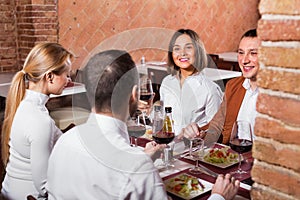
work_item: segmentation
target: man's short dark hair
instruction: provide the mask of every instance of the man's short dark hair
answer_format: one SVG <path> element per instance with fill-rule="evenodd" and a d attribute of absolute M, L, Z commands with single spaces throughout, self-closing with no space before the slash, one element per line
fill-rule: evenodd
<path fill-rule="evenodd" d="M 242 38 L 247 37 L 257 37 L 257 33 L 256 29 L 253 29 L 249 30 L 243 34 Z"/>
<path fill-rule="evenodd" d="M 108 50 L 96 54 L 91 58 L 83 70 L 83 78 L 85 86 L 86 86 L 87 94 L 91 107 L 95 108 L 96 112 L 111 112 L 114 110 L 118 110 L 118 108 L 131 93 L 133 86 L 138 84 L 138 73 L 134 62 L 131 57 L 126 51 L 116 50 Z"/>

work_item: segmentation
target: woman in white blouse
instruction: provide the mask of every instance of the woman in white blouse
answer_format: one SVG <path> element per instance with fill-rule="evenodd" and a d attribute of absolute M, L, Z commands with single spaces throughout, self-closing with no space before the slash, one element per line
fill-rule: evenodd
<path fill-rule="evenodd" d="M 207 124 L 212 118 L 217 111 L 222 100 L 222 92 L 218 85 L 206 77 L 201 71 L 207 66 L 207 55 L 205 49 L 196 32 L 189 29 L 180 29 L 173 35 L 169 44 L 168 57 L 168 66 L 169 64 L 171 74 L 163 79 L 160 89 L 160 99 L 163 103 L 164 106 L 171 106 L 172 108 L 175 132 L 176 135 L 179 135 L 182 129 L 192 122 L 196 122 L 201 127 Z"/>
<path fill-rule="evenodd" d="M 48 159 L 55 142 L 62 133 L 55 125 L 54 121 L 49 115 L 48 111 L 45 105 L 47 103 L 50 94 L 61 94 L 69 79 L 68 78 L 71 68 L 71 59 L 74 56 L 60 45 L 55 43 L 43 43 L 35 46 L 30 52 L 26 59 L 22 70 L 16 73 L 12 81 L 10 89 L 6 101 L 5 118 L 2 129 L 2 156 L 3 162 L 6 167 L 6 174 L 2 186 L 2 195 L 8 199 L 26 199 L 26 195 L 32 195 L 38 198 L 48 197 L 45 188 L 48 163 Z"/>

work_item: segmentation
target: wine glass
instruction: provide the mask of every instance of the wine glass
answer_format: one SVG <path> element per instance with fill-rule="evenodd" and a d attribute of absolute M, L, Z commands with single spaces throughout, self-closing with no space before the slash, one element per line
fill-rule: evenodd
<path fill-rule="evenodd" d="M 247 173 L 247 172 L 241 169 L 241 162 L 242 156 L 241 154 L 249 151 L 252 149 L 252 145 L 253 141 L 252 136 L 252 131 L 250 123 L 246 121 L 236 121 L 233 126 L 230 138 L 229 144 L 231 148 L 239 154 L 239 163 L 238 168 L 236 171 L 232 172 L 233 175 L 237 177 L 241 177 L 243 175 L 241 174 Z"/>
<path fill-rule="evenodd" d="M 167 144 L 167 146 L 164 150 L 164 163 L 165 167 L 174 167 L 173 163 L 172 165 L 174 143 L 170 144 L 174 139 L 175 137 L 172 115 L 172 108 L 170 107 L 165 107 L 165 116 L 164 120 L 160 119 L 156 124 L 153 130 L 152 137 L 155 142 L 159 144 Z"/>
<path fill-rule="evenodd" d="M 189 169 L 190 172 L 194 174 L 198 174 L 202 173 L 202 171 L 198 164 L 198 161 L 202 159 L 204 155 L 204 140 L 200 138 L 194 138 L 190 140 L 190 144 L 189 151 L 190 157 L 192 157 L 196 162 L 195 166 L 193 168 Z"/>
<path fill-rule="evenodd" d="M 131 145 L 136 147 L 138 146 L 137 142 L 137 138 L 143 136 L 145 134 L 146 130 L 145 126 L 140 124 L 139 121 L 139 116 L 137 116 L 137 118 L 134 117 L 130 119 L 127 123 L 127 127 L 128 133 L 131 138 L 130 143 L 131 141 Z"/>
<path fill-rule="evenodd" d="M 174 167 L 174 164 L 172 163 L 173 155 L 174 143 L 172 142 L 175 137 L 175 133 L 174 132 L 170 132 L 158 131 L 154 133 L 152 133 L 152 137 L 155 142 L 159 144 L 167 144 L 167 148 L 166 146 L 163 152 L 163 163 L 164 167 L 168 168 L 170 167 Z"/>
<path fill-rule="evenodd" d="M 154 95 L 153 91 L 152 82 L 150 78 L 147 77 L 149 76 L 142 76 L 139 81 L 140 85 L 140 89 L 139 104 L 139 108 L 142 112 L 142 117 L 144 118 L 150 114 L 151 106 L 152 106 L 152 102 Z"/>

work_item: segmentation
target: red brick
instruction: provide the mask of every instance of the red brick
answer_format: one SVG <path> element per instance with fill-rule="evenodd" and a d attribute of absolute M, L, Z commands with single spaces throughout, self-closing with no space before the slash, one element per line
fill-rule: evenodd
<path fill-rule="evenodd" d="M 44 0 L 45 5 L 46 4 L 48 4 L 55 5 L 53 4 L 57 5 L 57 0 Z"/>
<path fill-rule="evenodd" d="M 28 53 L 35 44 L 37 42 L 42 42 L 46 41 L 53 42 L 57 42 L 58 38 L 57 33 L 58 33 L 57 29 L 58 25 L 57 12 L 57 6 L 56 2 L 52 1 L 37 0 L 33 2 L 24 0 L 20 0 L 16 2 L 17 6 L 17 28 L 19 47 L 19 56 L 22 64 Z"/>
<path fill-rule="evenodd" d="M 300 56 L 300 48 L 291 48 L 285 47 L 287 48 L 281 47 L 261 47 L 259 50 L 259 60 L 264 63 L 265 66 L 277 66 L 287 68 L 293 68 L 300 69 L 300 65 L 298 63 Z"/>
<path fill-rule="evenodd" d="M 31 0 L 18 0 L 17 2 L 16 0 L 16 5 L 31 5 Z"/>
<path fill-rule="evenodd" d="M 268 115 L 279 120 L 288 125 L 298 127 L 300 126 L 300 119 L 299 115 L 300 111 L 300 101 L 298 100 L 287 98 L 282 97 L 272 96 L 266 94 L 260 93 L 258 97 L 257 104 L 257 111 L 264 114 Z"/>
<path fill-rule="evenodd" d="M 32 0 L 32 4 L 44 4 L 44 0 Z"/>
<path fill-rule="evenodd" d="M 278 14 L 293 15 L 300 14 L 300 1 L 298 0 L 261 0 L 259 6 L 259 10 L 261 14 Z"/>
<path fill-rule="evenodd" d="M 269 199 L 276 200 L 287 200 L 287 196 L 278 192 L 269 190 L 266 190 L 264 186 L 259 186 L 261 185 L 254 184 L 251 189 L 250 193 L 251 195 L 251 199 L 254 200 L 271 200 Z M 291 200 L 294 198 L 290 197 Z"/>
<path fill-rule="evenodd" d="M 274 190 L 276 190 L 290 195 L 299 198 L 300 196 L 300 192 L 299 188 L 300 186 L 299 175 L 296 174 L 288 170 L 285 170 L 281 168 L 266 164 L 264 165 L 261 163 L 256 162 L 252 168 L 251 175 L 253 180 L 258 183 L 262 184 Z"/>
<path fill-rule="evenodd" d="M 300 20 L 259 20 L 258 23 L 258 27 L 257 29 L 259 37 L 263 40 L 280 41 L 282 40 L 287 41 L 299 41 L 300 39 L 300 30 L 299 28 L 300 24 Z"/>
<path fill-rule="evenodd" d="M 256 117 L 255 128 L 255 135 L 258 136 L 266 138 L 270 138 L 280 142 L 285 143 L 300 145 L 299 134 L 300 136 L 300 130 L 296 128 L 287 126 L 283 123 L 277 120 L 273 119 L 268 119 L 260 117 Z"/>
<path fill-rule="evenodd" d="M 0 60 L 1 62 L 0 67 L 0 71 L 10 71 L 9 68 L 11 67 L 13 71 L 17 64 L 16 53 L 16 43 L 15 30 L 14 11 L 14 4 L 12 1 L 8 0 L 3 0 L 2 2 L 1 0 L 0 17 Z"/>
<path fill-rule="evenodd" d="M 254 143 L 254 145 L 252 150 L 252 154 L 255 159 L 261 160 L 270 164 L 279 165 L 286 168 L 292 169 L 299 173 L 300 171 L 300 151 L 296 149 L 294 149 L 288 145 L 282 144 L 278 142 L 274 142 L 272 139 L 264 141 L 256 140 Z"/>
<path fill-rule="evenodd" d="M 282 91 L 289 93 L 296 94 L 300 94 L 300 73 L 295 73 L 282 71 L 276 70 L 265 69 L 261 69 L 258 76 L 257 81 L 259 87 Z"/>

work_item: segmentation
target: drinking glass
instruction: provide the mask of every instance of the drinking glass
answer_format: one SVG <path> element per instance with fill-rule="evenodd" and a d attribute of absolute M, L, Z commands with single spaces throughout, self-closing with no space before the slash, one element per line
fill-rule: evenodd
<path fill-rule="evenodd" d="M 137 142 L 137 138 L 143 136 L 145 133 L 146 129 L 145 125 L 141 125 L 139 122 L 139 117 L 135 118 L 132 118 L 129 122 L 128 120 L 127 125 L 128 133 L 131 138 L 131 145 L 136 147 L 138 146 Z"/>
<path fill-rule="evenodd" d="M 252 149 L 252 145 L 253 141 L 252 136 L 252 131 L 250 123 L 246 121 L 236 121 L 233 126 L 230 138 L 229 144 L 231 148 L 239 154 L 239 162 L 238 169 L 230 174 L 234 175 L 237 178 L 242 176 L 242 174 L 247 173 L 246 171 L 242 170 L 241 166 L 241 162 L 242 156 L 241 154 L 249 151 Z"/>
<path fill-rule="evenodd" d="M 174 140 L 175 134 L 174 132 L 164 132 L 161 130 L 157 130 L 157 131 L 152 133 L 152 137 L 155 142 L 159 144 L 167 144 L 167 147 L 164 149 L 163 154 L 163 167 L 167 168 L 172 167 L 174 167 L 173 160 L 173 154 L 174 144 L 172 141 Z"/>
<path fill-rule="evenodd" d="M 151 79 L 148 78 L 148 76 L 142 76 L 139 81 L 140 85 L 140 89 L 139 104 L 139 108 L 142 112 L 142 117 L 149 116 L 151 110 L 152 102 L 154 95 L 153 90 L 152 83 Z"/>
<path fill-rule="evenodd" d="M 202 173 L 202 171 L 198 164 L 199 160 L 201 160 L 202 157 L 203 159 L 204 153 L 204 140 L 200 138 L 194 138 L 190 140 L 189 153 L 190 155 L 196 162 L 195 166 L 193 168 L 189 169 L 190 172 L 194 174 L 198 174 Z"/>

